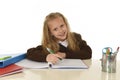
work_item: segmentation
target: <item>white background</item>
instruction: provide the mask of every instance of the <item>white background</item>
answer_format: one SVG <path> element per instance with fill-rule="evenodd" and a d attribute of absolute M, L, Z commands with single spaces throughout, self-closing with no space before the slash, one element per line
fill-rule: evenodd
<path fill-rule="evenodd" d="M 42 33 L 43 23 L 45 16 L 49 14 L 51 12 L 60 12 L 65 15 L 68 20 L 69 23 L 72 31 L 77 32 L 81 34 L 83 39 L 87 41 L 88 45 L 90 45 L 93 51 L 93 59 L 100 59 L 102 55 L 102 48 L 109 46 L 113 48 L 114 52 L 119 45 L 120 47 L 120 29 L 119 31 L 120 23 L 120 1 L 118 0 L 0 0 L 0 54 L 17 53 L 21 53 L 26 52 L 28 48 L 35 47 L 41 44 Z M 120 59 L 120 54 L 118 54 L 117 59 Z"/>

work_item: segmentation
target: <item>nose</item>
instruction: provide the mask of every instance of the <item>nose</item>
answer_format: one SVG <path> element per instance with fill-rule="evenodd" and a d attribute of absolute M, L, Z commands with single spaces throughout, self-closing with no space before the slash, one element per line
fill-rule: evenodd
<path fill-rule="evenodd" d="M 62 28 L 59 28 L 59 31 L 60 33 L 64 31 L 63 30 Z"/>

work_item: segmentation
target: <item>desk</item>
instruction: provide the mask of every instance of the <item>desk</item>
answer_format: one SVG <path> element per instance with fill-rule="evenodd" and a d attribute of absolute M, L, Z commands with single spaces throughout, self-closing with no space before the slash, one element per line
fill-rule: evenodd
<path fill-rule="evenodd" d="M 99 60 L 84 60 L 84 61 L 89 67 L 89 69 L 79 70 L 81 69 L 73 69 L 75 70 L 71 69 L 23 69 L 25 70 L 21 73 L 19 73 L 12 75 L 7 76 L 0 78 L 0 80 L 120 80 L 120 68 L 119 70 L 120 66 L 120 61 L 117 61 L 117 69 L 116 73 L 110 73 L 102 72 L 101 69 L 101 61 Z"/>

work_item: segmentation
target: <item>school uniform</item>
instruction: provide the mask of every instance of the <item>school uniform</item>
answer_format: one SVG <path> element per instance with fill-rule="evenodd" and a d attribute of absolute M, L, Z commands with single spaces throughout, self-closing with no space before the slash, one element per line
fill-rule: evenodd
<path fill-rule="evenodd" d="M 77 45 L 79 45 L 80 50 L 74 51 L 70 50 L 68 47 L 69 44 L 68 44 L 66 40 L 62 42 L 61 41 L 58 43 L 60 48 L 59 51 L 59 52 L 63 52 L 67 55 L 66 56 L 65 58 L 74 59 L 90 59 L 92 56 L 92 50 L 88 44 L 87 46 L 87 42 L 84 40 L 82 40 L 81 35 L 77 33 L 73 33 L 75 37 L 75 38 L 77 41 Z M 27 59 L 34 60 L 32 61 L 45 62 L 46 61 L 46 57 L 48 54 L 49 53 L 45 53 L 42 48 L 42 45 L 39 45 L 39 46 L 32 48 L 28 49 L 27 52 Z"/>

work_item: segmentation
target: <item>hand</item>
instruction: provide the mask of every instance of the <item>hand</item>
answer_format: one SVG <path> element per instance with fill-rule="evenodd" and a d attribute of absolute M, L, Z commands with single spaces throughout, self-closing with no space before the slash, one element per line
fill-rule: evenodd
<path fill-rule="evenodd" d="M 62 59 L 66 57 L 66 54 L 61 52 L 58 52 L 54 55 L 57 57 L 58 57 Z"/>
<path fill-rule="evenodd" d="M 64 58 L 66 57 L 66 54 L 61 52 L 58 52 L 54 54 L 49 54 L 47 55 L 46 60 L 48 62 L 53 62 L 51 63 L 56 64 L 60 59 L 59 58 L 63 59 Z"/>
<path fill-rule="evenodd" d="M 57 54 L 48 54 L 46 58 L 47 63 L 48 62 L 53 62 L 51 63 L 56 64 L 59 60 L 59 58 L 55 55 Z"/>

